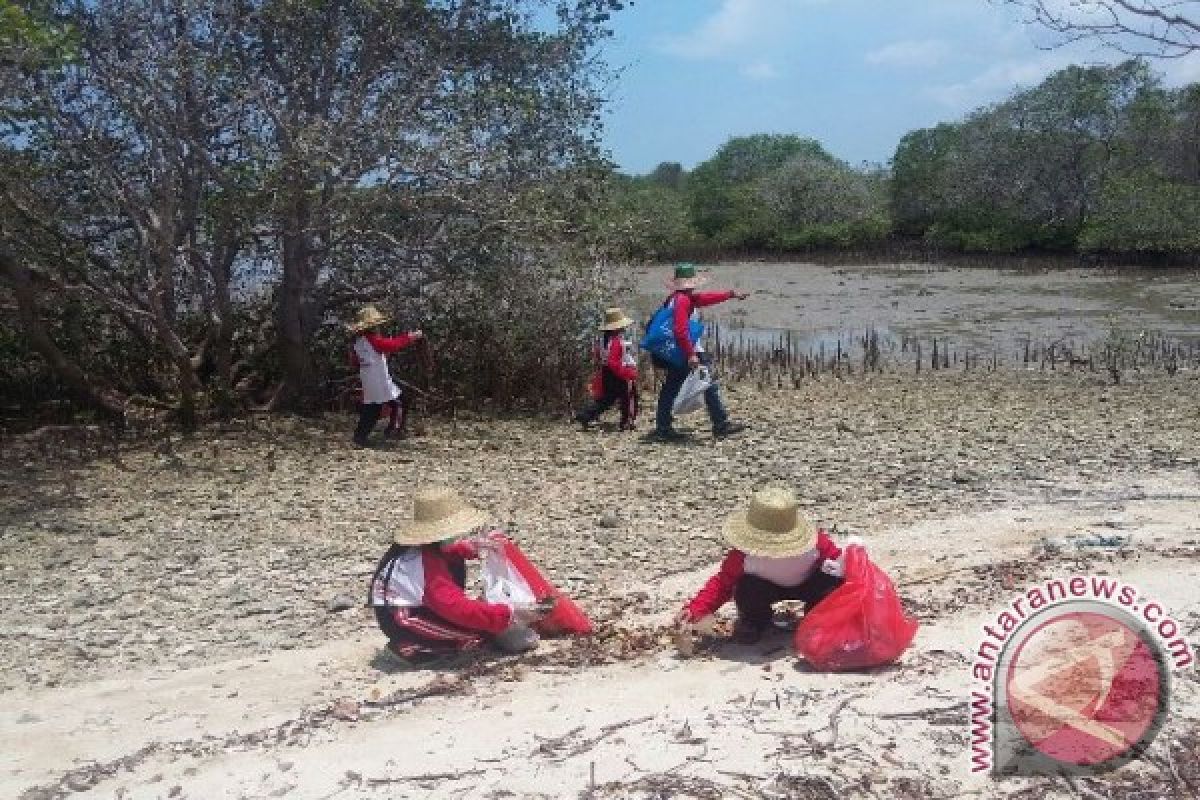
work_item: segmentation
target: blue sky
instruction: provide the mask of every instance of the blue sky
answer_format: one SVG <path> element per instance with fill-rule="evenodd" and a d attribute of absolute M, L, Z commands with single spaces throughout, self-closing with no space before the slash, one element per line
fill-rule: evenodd
<path fill-rule="evenodd" d="M 1118 57 L 1090 42 L 1057 49 L 1048 34 L 1022 24 L 1020 12 L 996 0 L 639 0 L 613 17 L 616 35 L 607 48 L 608 63 L 623 70 L 613 88 L 605 140 L 622 170 L 643 174 L 662 161 L 679 161 L 689 168 L 707 158 L 730 136 L 762 132 L 799 134 L 817 139 L 833 154 L 855 164 L 865 161 L 887 163 L 904 132 L 960 117 L 973 108 L 1001 99 L 1018 86 L 1033 86 L 1049 73 L 1071 63 L 1112 62 Z M 1169 85 L 1200 80 L 1200 53 L 1189 58 L 1159 63 Z"/>

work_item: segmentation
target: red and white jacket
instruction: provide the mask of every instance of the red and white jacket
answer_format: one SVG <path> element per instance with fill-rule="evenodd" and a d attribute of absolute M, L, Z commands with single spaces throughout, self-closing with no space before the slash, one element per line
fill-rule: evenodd
<path fill-rule="evenodd" d="M 386 356 L 410 346 L 416 339 L 408 333 L 392 337 L 385 337 L 372 331 L 355 337 L 352 345 L 351 356 L 351 364 L 359 370 L 362 390 L 362 403 L 386 403 L 399 397 L 400 392 L 390 377 Z"/>
<path fill-rule="evenodd" d="M 449 623 L 467 630 L 498 634 L 512 624 L 512 608 L 507 604 L 490 603 L 470 598 L 456 582 L 451 572 L 451 563 L 460 566 L 464 560 L 481 557 L 478 549 L 472 542 L 461 540 L 445 546 L 431 545 L 414 548 L 398 556 L 378 571 L 371 587 L 370 602 L 371 606 L 410 607 L 424 607 Z"/>
<path fill-rule="evenodd" d="M 590 384 L 590 391 L 593 397 L 598 399 L 604 395 L 603 376 L 606 369 L 619 379 L 625 381 L 636 381 L 638 377 L 636 357 L 632 342 L 617 334 L 612 334 L 606 346 L 603 337 L 597 340 L 593 353 L 597 366 Z"/>
<path fill-rule="evenodd" d="M 818 533 L 814 547 L 804 553 L 786 558 L 768 558 L 753 556 L 736 549 L 730 551 L 721 564 L 719 569 L 685 607 L 690 621 L 696 621 L 715 612 L 733 597 L 737 583 L 744 574 L 756 575 L 781 585 L 796 586 L 804 582 L 828 560 L 838 560 L 842 551 L 822 529 Z"/>
<path fill-rule="evenodd" d="M 667 302 L 672 306 L 672 319 L 673 329 L 677 343 L 685 359 L 689 359 L 693 354 L 701 349 L 693 345 L 689 333 L 690 318 L 696 309 L 714 305 L 730 300 L 734 297 L 734 292 L 729 290 L 716 292 L 676 291 Z"/>

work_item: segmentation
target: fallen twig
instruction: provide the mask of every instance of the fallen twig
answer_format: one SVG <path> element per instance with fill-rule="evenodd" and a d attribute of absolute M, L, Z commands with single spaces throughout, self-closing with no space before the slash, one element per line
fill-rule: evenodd
<path fill-rule="evenodd" d="M 838 724 L 838 718 L 841 712 L 854 700 L 859 698 L 856 696 L 842 699 L 829 716 L 829 721 L 827 726 L 831 732 L 830 740 L 825 746 L 832 748 L 836 747 L 839 733 Z"/>
<path fill-rule="evenodd" d="M 1196 789 L 1189 778 L 1179 772 L 1174 760 L 1172 742 L 1167 742 L 1167 760 L 1172 773 L 1176 780 L 1184 785 L 1193 799 L 1198 797 Z"/>
<path fill-rule="evenodd" d="M 535 736 L 540 742 L 539 746 L 535 749 L 534 754 L 540 753 L 547 754 L 566 744 L 568 740 L 584 730 L 585 726 L 579 726 L 559 736 L 555 737 L 542 737 L 536 734 Z"/>
<path fill-rule="evenodd" d="M 1175 784 L 1184 786 L 1193 800 L 1200 797 L 1197 792 L 1190 779 L 1180 773 L 1174 760 L 1173 753 L 1173 742 L 1167 742 L 1165 759 L 1159 759 L 1159 761 L 1165 761 L 1169 769 L 1169 773 Z"/>
<path fill-rule="evenodd" d="M 402 689 L 376 700 L 362 700 L 361 705 L 374 708 L 387 708 L 429 697 L 462 693 L 468 691 L 468 686 L 465 681 L 455 680 L 449 680 L 439 677 L 424 686 L 414 689 Z"/>
<path fill-rule="evenodd" d="M 884 719 L 894 719 L 901 720 L 922 719 L 942 714 L 966 710 L 967 703 L 965 701 L 948 706 L 929 708 L 917 710 L 883 713 L 875 715 L 879 718 Z"/>
<path fill-rule="evenodd" d="M 464 778 L 477 776 L 485 774 L 485 770 L 473 769 L 461 772 L 431 773 L 409 776 L 367 778 L 364 782 L 370 786 L 377 786 L 408 782 L 428 782 L 452 780 L 460 780 Z"/>
<path fill-rule="evenodd" d="M 947 577 L 964 572 L 976 569 L 981 565 L 975 564 L 931 572 L 912 579 L 898 579 L 895 585 L 906 587 L 925 584 Z"/>
<path fill-rule="evenodd" d="M 655 718 L 651 715 L 602 726 L 600 734 L 582 742 L 565 755 L 551 760 L 560 763 L 590 750 L 603 740 L 619 730 L 649 721 Z"/>
<path fill-rule="evenodd" d="M 717 774 L 753 782 L 760 782 L 768 779 L 764 776 L 754 775 L 735 771 L 721 770 L 716 770 Z"/>
<path fill-rule="evenodd" d="M 1077 781 L 1070 774 L 1065 774 L 1061 776 L 1070 789 L 1078 796 L 1089 798 L 1092 800 L 1111 800 L 1110 795 L 1101 794 L 1085 784 Z"/>

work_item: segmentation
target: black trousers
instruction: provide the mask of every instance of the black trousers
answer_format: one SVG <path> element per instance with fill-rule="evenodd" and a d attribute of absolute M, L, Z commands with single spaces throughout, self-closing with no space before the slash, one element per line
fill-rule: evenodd
<path fill-rule="evenodd" d="M 635 420 L 637 412 L 637 392 L 631 389 L 629 382 L 618 377 L 608 369 L 604 369 L 602 373 L 603 394 L 601 398 L 593 399 L 578 416 L 581 422 L 593 422 L 604 412 L 617 405 L 620 413 L 620 425 L 625 428 Z"/>
<path fill-rule="evenodd" d="M 384 403 L 361 403 L 359 418 L 354 434 L 354 442 L 361 445 L 366 443 L 381 415 L 385 405 L 391 406 L 391 416 L 386 432 L 391 433 L 403 427 L 405 412 L 403 397 Z"/>
<path fill-rule="evenodd" d="M 758 576 L 745 574 L 739 579 L 734 592 L 734 598 L 740 620 L 752 627 L 763 629 L 771 622 L 773 615 L 773 604 L 783 600 L 798 600 L 804 602 L 806 611 L 810 610 L 842 584 L 844 579 L 827 574 L 818 568 L 807 580 L 796 586 L 781 586 Z"/>

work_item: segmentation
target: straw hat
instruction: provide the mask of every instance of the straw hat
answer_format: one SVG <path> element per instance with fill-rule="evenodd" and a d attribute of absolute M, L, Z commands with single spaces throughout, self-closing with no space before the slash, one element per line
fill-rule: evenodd
<path fill-rule="evenodd" d="M 798 505 L 795 495 L 791 490 L 782 488 L 766 488 L 755 493 L 747 509 L 732 516 L 726 521 L 723 531 L 726 540 L 734 547 L 750 555 L 773 558 L 782 558 L 801 554 L 814 546 L 816 538 L 816 532 L 812 524 L 798 515 Z"/>
<path fill-rule="evenodd" d="M 633 321 L 626 316 L 621 308 L 614 307 L 605 309 L 605 318 L 604 323 L 600 328 L 601 331 L 615 331 L 624 329 L 632 325 Z"/>
<path fill-rule="evenodd" d="M 380 312 L 374 305 L 367 305 L 360 310 L 354 322 L 347 325 L 348 330 L 353 333 L 360 333 L 371 328 L 376 327 L 388 321 L 389 317 Z"/>
<path fill-rule="evenodd" d="M 395 534 L 395 543 L 405 545 L 423 545 L 467 534 L 473 530 L 488 523 L 489 517 L 486 513 L 470 506 L 455 490 L 444 487 L 434 487 L 419 491 L 413 498 L 413 522 Z"/>
<path fill-rule="evenodd" d="M 708 278 L 702 275 L 698 275 L 696 265 L 691 262 L 679 262 L 675 265 L 673 278 L 666 281 L 667 287 L 675 291 L 690 289 L 694 289 L 707 282 Z"/>

